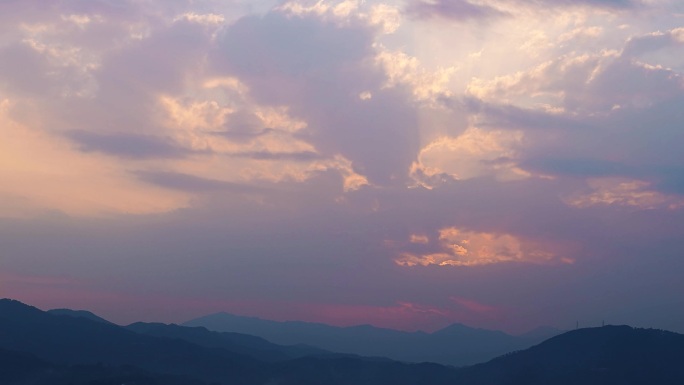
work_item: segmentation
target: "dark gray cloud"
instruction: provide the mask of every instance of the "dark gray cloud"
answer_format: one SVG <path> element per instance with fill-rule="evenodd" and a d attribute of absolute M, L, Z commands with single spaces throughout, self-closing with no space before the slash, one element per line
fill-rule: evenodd
<path fill-rule="evenodd" d="M 67 137 L 77 143 L 80 150 L 86 152 L 99 152 L 125 158 L 143 159 L 152 158 L 182 158 L 192 153 L 193 151 L 183 147 L 169 138 L 160 137 L 145 135 L 120 133 L 116 134 L 103 134 L 86 131 L 71 131 L 66 134 Z"/>

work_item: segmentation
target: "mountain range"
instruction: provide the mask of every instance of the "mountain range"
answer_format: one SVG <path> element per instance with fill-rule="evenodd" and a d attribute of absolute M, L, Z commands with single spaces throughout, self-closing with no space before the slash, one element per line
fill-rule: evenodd
<path fill-rule="evenodd" d="M 520 336 L 514 336 L 498 331 L 474 328 L 461 324 L 454 324 L 432 333 L 419 332 L 407 332 L 364 325 L 349 327 L 337 327 L 324 324 L 295 321 L 279 322 L 224 313 L 218 313 L 187 321 L 183 326 L 201 326 L 214 331 L 243 333 L 262 337 L 272 342 L 285 345 L 300 344 L 314 345 L 330 351 L 368 356 L 378 356 L 406 362 L 433 362 L 446 365 L 459 366 L 470 365 L 488 360 L 507 353 L 529 347 L 563 332 L 552 328 L 540 328 Z"/>
<path fill-rule="evenodd" d="M 434 363 L 408 364 L 381 357 L 372 358 L 329 352 L 306 345 L 289 346 L 274 344 L 259 337 L 240 334 L 210 331 L 204 328 L 152 323 L 137 323 L 126 326 L 118 326 L 86 312 L 65 310 L 46 312 L 17 301 L 0 299 L 0 385 L 222 385 L 235 384 L 258 385 L 397 385 L 407 384 L 454 385 L 499 385 L 586 384 L 593 385 L 684 384 L 684 367 L 680 364 L 684 353 L 684 335 L 660 330 L 632 328 L 628 326 L 609 326 L 576 330 L 558 335 L 525 350 L 509 353 L 486 362 L 458 369 Z M 444 333 L 462 330 L 450 327 Z"/>

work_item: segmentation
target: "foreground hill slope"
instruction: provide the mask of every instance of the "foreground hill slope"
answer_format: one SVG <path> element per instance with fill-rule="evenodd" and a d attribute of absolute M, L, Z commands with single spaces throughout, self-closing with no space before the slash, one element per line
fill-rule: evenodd
<path fill-rule="evenodd" d="M 655 329 L 637 329 L 626 326 L 606 326 L 598 328 L 579 329 L 557 336 L 529 349 L 497 358 L 489 362 L 460 370 L 458 383 L 470 385 L 490 385 L 494 384 L 509 385 L 540 385 L 544 384 L 565 385 L 577 384 L 592 385 L 603 385 L 652 384 L 667 385 L 684 384 L 684 335 Z"/>
<path fill-rule="evenodd" d="M 227 379 L 256 381 L 265 368 L 262 362 L 247 356 L 233 353 L 223 349 L 210 349 L 177 339 L 163 339 L 139 334 L 115 325 L 85 318 L 51 314 L 13 300 L 0 300 L 0 349 L 30 353 L 42 360 L 61 365 L 89 365 L 101 363 L 112 366 L 131 365 L 150 371 L 178 375 L 191 375 L 207 380 L 222 380 Z"/>
<path fill-rule="evenodd" d="M 0 349 L 0 384 L 5 385 L 141 385 L 209 385 L 205 382 L 184 376 L 164 375 L 148 372 L 138 368 L 127 366 L 110 367 L 101 364 L 83 365 L 59 365 L 49 363 L 27 353 Z"/>

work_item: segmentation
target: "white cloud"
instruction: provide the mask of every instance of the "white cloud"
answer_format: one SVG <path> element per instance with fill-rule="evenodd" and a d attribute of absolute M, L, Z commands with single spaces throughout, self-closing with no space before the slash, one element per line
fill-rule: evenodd
<path fill-rule="evenodd" d="M 225 23 L 225 18 L 223 15 L 210 13 L 206 14 L 200 14 L 192 12 L 188 12 L 176 17 L 174 21 L 182 20 L 186 20 L 192 22 L 209 25 L 219 25 Z"/>
<path fill-rule="evenodd" d="M 453 94 L 448 86 L 452 76 L 459 69 L 455 66 L 440 68 L 435 71 L 429 71 L 422 67 L 419 61 L 416 57 L 412 57 L 403 52 L 399 51 L 392 52 L 381 47 L 376 57 L 377 63 L 382 66 L 388 77 L 385 87 L 393 87 L 401 85 L 410 87 L 416 99 L 420 101 L 431 100 L 440 97 L 448 96 Z"/>

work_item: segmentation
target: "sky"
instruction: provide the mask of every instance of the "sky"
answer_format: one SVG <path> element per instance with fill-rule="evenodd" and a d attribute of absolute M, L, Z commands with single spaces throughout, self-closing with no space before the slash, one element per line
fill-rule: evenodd
<path fill-rule="evenodd" d="M 612 323 L 684 331 L 684 4 L 679 0 L 248 0 L 0 0 L 0 294 L 38 307 L 87 309 L 121 324 L 137 321 L 180 322 L 219 311 L 278 320 L 303 320 L 345 326 L 363 324 L 406 330 L 432 331 L 454 323 L 518 333 L 543 325 L 566 329 Z"/>

